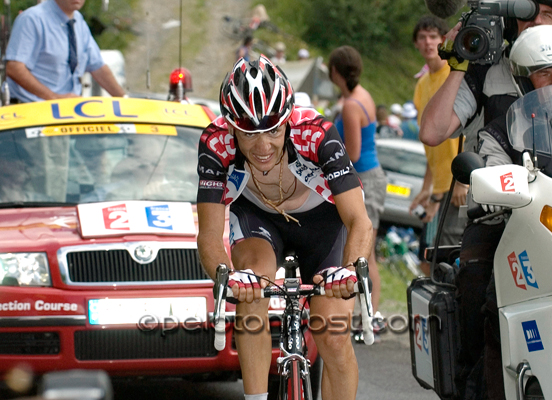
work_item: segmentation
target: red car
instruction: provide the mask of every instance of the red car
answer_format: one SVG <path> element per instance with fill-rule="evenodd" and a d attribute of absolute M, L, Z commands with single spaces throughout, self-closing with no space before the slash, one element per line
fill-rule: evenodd
<path fill-rule="evenodd" d="M 79 98 L 0 107 L 0 298 L 0 376 L 23 364 L 38 375 L 51 371 L 79 368 L 105 370 L 112 376 L 182 375 L 201 374 L 218 379 L 239 378 L 239 364 L 233 340 L 233 321 L 228 321 L 227 348 L 219 353 L 214 347 L 212 280 L 203 271 L 197 253 L 195 203 L 198 179 L 196 170 L 198 137 L 210 120 L 201 106 L 142 99 Z M 279 352 L 277 317 L 272 325 L 274 362 Z M 305 332 L 313 363 L 317 353 L 312 337 Z M 271 302 L 271 315 L 282 314 L 281 303 Z M 234 306 L 228 305 L 229 316 Z"/>

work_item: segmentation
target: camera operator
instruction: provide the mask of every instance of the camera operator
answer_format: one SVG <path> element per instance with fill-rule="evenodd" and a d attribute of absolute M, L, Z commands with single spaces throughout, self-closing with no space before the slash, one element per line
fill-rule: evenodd
<path fill-rule="evenodd" d="M 500 219 L 481 224 L 468 223 L 464 231 L 460 259 L 460 270 L 456 279 L 458 302 L 460 310 L 460 331 L 461 339 L 457 373 L 455 379 L 460 399 L 505 399 L 502 371 L 498 315 L 492 273 L 494 254 L 505 226 L 504 221 Z M 455 45 L 455 38 L 467 24 L 458 23 L 446 36 L 446 40 L 442 47 L 442 57 L 447 58 L 452 71 L 443 85 L 426 106 L 421 122 L 420 138 L 425 144 L 435 146 L 452 136 L 457 136 L 463 128 L 466 135 L 466 149 L 474 151 L 472 143 L 477 143 L 477 132 L 484 125 L 506 114 L 509 106 L 518 98 L 508 59 L 509 46 L 489 63 L 489 52 L 480 59 L 470 62 L 459 57 L 456 51 L 463 44 L 477 44 L 464 41 Z M 511 44 L 522 31 L 529 27 L 539 25 L 552 25 L 552 0 L 538 0 L 538 14 L 525 20 L 512 18 L 510 13 L 505 20 L 503 37 Z M 515 3 L 527 5 L 527 0 L 512 0 L 511 4 Z"/>

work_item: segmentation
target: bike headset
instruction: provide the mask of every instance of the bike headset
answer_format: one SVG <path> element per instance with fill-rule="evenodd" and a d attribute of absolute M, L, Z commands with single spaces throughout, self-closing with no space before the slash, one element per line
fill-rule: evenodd
<path fill-rule="evenodd" d="M 291 84 L 283 71 L 272 63 L 266 56 L 261 55 L 258 60 L 248 61 L 241 58 L 237 61 L 232 70 L 225 78 L 221 86 L 220 99 L 220 105 L 221 113 L 228 123 L 238 130 L 247 133 L 260 133 L 272 131 L 287 123 L 295 106 L 294 94 Z M 290 129 L 286 129 L 286 141 L 289 136 Z"/>
<path fill-rule="evenodd" d="M 543 69 L 552 67 L 552 25 L 540 25 L 525 29 L 520 35 L 512 47 L 509 58 L 511 71 L 514 79 L 514 84 L 519 95 L 522 96 L 535 89 L 529 77 L 534 73 Z"/>

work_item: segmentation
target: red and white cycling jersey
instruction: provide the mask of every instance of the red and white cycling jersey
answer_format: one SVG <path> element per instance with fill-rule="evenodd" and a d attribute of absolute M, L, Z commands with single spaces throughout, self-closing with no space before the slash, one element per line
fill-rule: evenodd
<path fill-rule="evenodd" d="M 335 126 L 313 109 L 307 108 L 295 107 L 288 123 L 289 135 L 290 139 L 286 143 L 288 154 L 288 167 L 298 180 L 329 202 L 334 203 L 333 196 L 362 185 L 354 169 Z M 235 147 L 234 136 L 229 133 L 225 118 L 220 116 L 206 128 L 201 137 L 199 145 L 198 166 L 199 182 L 197 203 L 205 202 L 229 204 L 235 200 L 245 188 L 250 176 L 244 167 L 245 159 Z"/>

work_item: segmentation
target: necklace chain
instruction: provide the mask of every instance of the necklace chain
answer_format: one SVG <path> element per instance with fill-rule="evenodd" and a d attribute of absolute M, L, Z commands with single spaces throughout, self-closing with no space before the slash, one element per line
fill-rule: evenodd
<path fill-rule="evenodd" d="M 275 165 L 280 164 L 279 179 L 278 188 L 279 186 L 279 200 L 275 201 L 267 198 L 260 188 L 259 183 L 253 171 L 253 166 L 246 160 L 249 166 L 253 180 L 255 186 L 261 196 L 263 202 L 272 208 L 283 216 L 288 223 L 291 219 L 292 220 L 300 225 L 299 221 L 295 218 L 290 215 L 284 210 L 280 209 L 279 206 L 292 197 L 296 190 L 297 186 L 297 179 L 298 178 L 294 177 L 294 186 L 293 190 L 289 195 L 284 198 L 284 193 L 288 193 L 291 188 L 291 185 L 285 192 L 282 187 L 283 167 L 284 162 L 282 162 L 284 154 L 283 152 L 279 162 Z M 265 185 L 271 185 L 270 183 Z"/>

